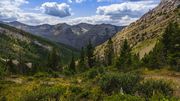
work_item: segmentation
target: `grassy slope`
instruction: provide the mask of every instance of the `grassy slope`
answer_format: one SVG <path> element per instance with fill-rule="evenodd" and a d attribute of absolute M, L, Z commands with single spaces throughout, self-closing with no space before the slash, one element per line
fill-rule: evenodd
<path fill-rule="evenodd" d="M 76 57 L 78 54 L 78 52 L 72 48 L 70 48 L 67 46 L 61 44 L 55 43 L 43 38 L 36 36 L 35 36 L 31 34 L 15 28 L 4 24 L 0 24 L 0 28 L 4 29 L 7 31 L 1 34 L 0 33 L 1 39 L 0 37 L 0 42 L 1 50 L 0 48 L 1 55 L 0 53 L 1 57 L 2 57 L 6 59 L 9 56 L 14 57 L 12 58 L 17 59 L 20 52 L 22 52 L 23 56 L 25 61 L 31 62 L 42 61 L 46 59 L 49 52 L 49 50 L 43 47 L 33 43 L 35 42 L 35 41 L 41 44 L 46 47 L 50 48 L 54 47 L 59 49 L 62 57 L 62 61 L 64 64 L 68 63 L 71 57 L 71 52 L 74 51 Z M 9 33 L 16 34 L 24 37 L 21 38 L 17 38 L 11 35 L 3 34 L 5 33 Z"/>

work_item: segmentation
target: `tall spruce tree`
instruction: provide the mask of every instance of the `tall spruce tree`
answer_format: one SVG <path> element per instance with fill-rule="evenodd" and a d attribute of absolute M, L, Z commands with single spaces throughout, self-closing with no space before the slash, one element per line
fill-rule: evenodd
<path fill-rule="evenodd" d="M 180 38 L 180 28 L 178 24 L 179 23 L 170 23 L 168 27 L 166 29 L 165 33 L 163 35 L 162 42 L 164 45 L 164 52 L 167 54 L 165 54 L 167 62 L 170 66 L 175 67 L 179 72 L 180 70 L 180 40 L 179 42 Z"/>
<path fill-rule="evenodd" d="M 94 48 L 91 42 L 90 40 L 86 48 L 87 53 L 86 51 L 87 59 L 88 65 L 91 69 L 93 67 L 95 63 L 94 54 Z"/>
<path fill-rule="evenodd" d="M 73 75 L 76 71 L 76 66 L 74 57 L 74 53 L 72 51 L 72 57 L 69 67 L 69 72 L 70 70 L 72 74 L 73 72 Z"/>
<path fill-rule="evenodd" d="M 141 63 L 139 53 L 135 54 L 133 54 L 132 57 L 132 65 L 135 69 L 136 68 L 140 67 Z"/>
<path fill-rule="evenodd" d="M 148 54 L 150 55 L 145 56 L 144 60 L 143 58 L 144 64 L 144 65 L 152 69 L 159 69 L 164 65 L 166 64 L 165 55 L 164 50 L 163 52 L 164 44 L 162 42 L 158 42 L 155 46 L 153 50 Z"/>
<path fill-rule="evenodd" d="M 82 47 L 81 50 L 79 62 L 79 66 L 77 67 L 79 67 L 79 71 L 83 72 L 81 71 L 85 71 L 86 67 L 85 60 L 85 54 L 84 47 Z"/>
<path fill-rule="evenodd" d="M 48 65 L 48 70 L 53 71 L 59 71 L 61 68 L 61 60 L 60 55 L 57 49 L 53 48 L 51 52 L 49 54 L 48 59 L 47 63 L 48 61 L 47 67 Z"/>
<path fill-rule="evenodd" d="M 111 37 L 108 41 L 107 45 L 106 45 L 104 53 L 105 59 L 105 65 L 109 66 L 113 64 L 114 53 L 114 49 L 112 40 Z"/>
<path fill-rule="evenodd" d="M 144 65 L 148 67 L 154 68 L 158 68 L 162 67 L 166 65 L 171 65 L 169 66 L 174 67 L 178 70 L 180 70 L 180 40 L 179 42 L 180 38 L 180 29 L 177 23 L 170 23 L 168 27 L 166 29 L 163 35 L 161 40 L 159 40 L 159 41 L 151 52 L 143 58 Z"/>
<path fill-rule="evenodd" d="M 122 46 L 120 51 L 120 55 L 117 60 L 115 65 L 119 70 L 128 69 L 130 66 L 131 68 L 132 63 L 131 58 L 132 54 L 131 56 L 131 49 L 126 39 L 125 40 Z"/>

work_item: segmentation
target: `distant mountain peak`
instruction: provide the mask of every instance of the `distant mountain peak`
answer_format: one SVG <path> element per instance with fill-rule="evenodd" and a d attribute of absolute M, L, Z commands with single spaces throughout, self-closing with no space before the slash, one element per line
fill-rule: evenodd
<path fill-rule="evenodd" d="M 109 24 L 102 24 L 94 25 L 86 23 L 80 23 L 76 25 L 70 25 L 66 23 L 61 23 L 54 25 L 45 24 L 36 26 L 31 26 L 23 24 L 19 22 L 11 22 L 13 23 L 9 23 L 9 25 L 13 26 L 34 34 L 37 35 L 47 38 L 51 40 L 65 44 L 73 47 L 79 49 L 87 44 L 89 39 L 91 39 L 92 43 L 96 46 L 104 42 L 114 35 L 123 28 L 125 27 L 121 26 L 123 27 L 116 26 Z"/>

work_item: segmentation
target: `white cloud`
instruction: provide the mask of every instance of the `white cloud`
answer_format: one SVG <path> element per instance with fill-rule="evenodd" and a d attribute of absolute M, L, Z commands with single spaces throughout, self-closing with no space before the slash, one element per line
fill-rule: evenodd
<path fill-rule="evenodd" d="M 22 12 L 20 8 L 18 7 L 21 5 L 25 3 L 29 3 L 25 0 L 1 0 L 0 3 L 0 20 L 9 21 L 11 21 L 15 20 L 20 16 L 19 12 Z"/>
<path fill-rule="evenodd" d="M 149 9 L 154 7 L 157 4 L 153 4 L 153 2 L 135 2 L 137 3 L 128 2 L 116 4 L 114 4 L 107 6 L 102 6 L 97 8 L 97 14 L 90 16 L 85 17 L 69 18 L 60 18 L 61 15 L 61 17 L 66 15 L 67 17 L 68 13 L 68 9 L 64 10 L 66 8 L 68 8 L 66 3 L 62 5 L 61 3 L 61 7 L 58 6 L 60 5 L 56 3 L 52 4 L 47 4 L 43 6 L 41 6 L 45 8 L 48 5 L 48 12 L 51 12 L 51 14 L 48 15 L 41 12 L 35 12 L 25 11 L 20 8 L 21 5 L 28 3 L 27 0 L 0 0 L 0 20 L 5 21 L 19 21 L 23 23 L 31 25 L 50 24 L 66 23 L 71 24 L 85 23 L 96 24 L 107 23 L 105 24 L 123 25 L 127 25 L 136 20 L 143 14 L 149 10 Z M 52 7 L 54 11 L 54 7 L 55 5 L 55 12 L 57 9 L 58 15 L 57 13 L 58 17 L 56 16 L 50 16 L 54 14 L 54 12 L 52 14 L 52 9 Z M 77 2 L 74 0 L 72 0 L 72 2 Z M 39 9 L 42 10 L 43 8 Z M 62 10 L 62 12 L 59 11 Z"/>
<path fill-rule="evenodd" d="M 54 16 L 60 17 L 63 18 L 61 17 L 66 17 L 71 15 L 70 12 L 71 9 L 70 6 L 65 3 L 61 3 L 61 4 L 54 2 L 45 2 L 47 3 L 43 3 L 40 8 L 43 12 L 43 13 Z"/>
<path fill-rule="evenodd" d="M 95 16 L 81 17 L 75 18 L 67 21 L 67 23 L 72 24 L 84 23 L 97 24 L 101 24 L 103 23 L 108 24 L 119 25 L 117 26 L 127 25 L 137 20 L 139 18 L 130 18 L 129 16 L 125 15 L 124 17 L 117 19 L 112 19 L 110 16 L 106 15 L 93 15 Z"/>
<path fill-rule="evenodd" d="M 154 8 L 154 7 L 158 5 L 153 3 L 155 2 L 151 1 L 140 1 L 138 2 L 126 2 L 118 4 L 114 4 L 107 6 L 102 6 L 98 7 L 96 13 L 102 15 L 108 15 L 115 19 L 120 17 L 124 17 L 122 16 L 127 15 L 131 17 L 139 17 L 143 15 L 145 13 L 150 9 Z"/>

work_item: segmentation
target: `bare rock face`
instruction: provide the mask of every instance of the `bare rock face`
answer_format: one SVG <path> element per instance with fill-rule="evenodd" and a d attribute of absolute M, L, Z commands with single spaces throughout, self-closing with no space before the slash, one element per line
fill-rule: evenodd
<path fill-rule="evenodd" d="M 141 57 L 150 52 L 154 47 L 154 46 L 159 38 L 161 38 L 161 36 L 167 26 L 170 22 L 176 22 L 180 23 L 180 0 L 162 0 L 160 4 L 156 7 L 145 14 L 138 20 L 137 21 L 132 23 L 121 31 L 116 34 L 112 39 L 114 43 L 114 47 L 115 53 L 117 53 L 118 55 L 122 42 L 123 44 L 124 39 L 127 39 L 132 48 L 134 53 L 139 53 Z M 96 48 L 96 54 L 99 56 L 103 57 L 104 52 L 104 48 L 106 44 L 106 41 L 105 43 L 101 45 Z"/>

